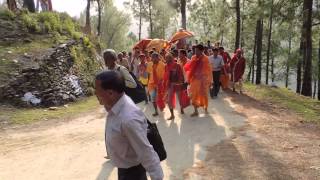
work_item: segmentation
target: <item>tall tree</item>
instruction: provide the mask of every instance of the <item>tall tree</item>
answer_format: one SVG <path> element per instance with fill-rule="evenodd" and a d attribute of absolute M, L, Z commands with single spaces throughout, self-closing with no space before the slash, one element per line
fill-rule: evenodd
<path fill-rule="evenodd" d="M 139 2 L 139 34 L 138 32 L 139 36 L 138 35 L 139 38 L 139 42 L 141 39 L 141 35 L 142 31 L 141 33 L 142 27 L 142 0 L 139 0 L 138 4 Z"/>
<path fill-rule="evenodd" d="M 86 33 L 89 33 L 87 34 L 91 33 L 91 29 L 90 16 L 90 7 L 91 3 L 90 1 L 92 0 L 87 0 L 86 15 L 86 20 L 85 29 Z"/>
<path fill-rule="evenodd" d="M 302 77 L 301 79 L 302 75 L 302 63 L 303 59 L 302 61 L 303 55 L 303 43 L 301 39 L 299 50 L 299 53 L 300 55 L 298 59 L 297 66 L 297 76 L 296 89 L 296 93 L 300 94 L 301 92 L 301 85 Z"/>
<path fill-rule="evenodd" d="M 256 79 L 256 84 L 261 84 L 261 78 L 262 62 L 262 47 L 263 31 L 263 21 L 262 19 L 258 19 L 257 22 L 257 31 L 258 29 L 257 34 L 257 62 Z"/>
<path fill-rule="evenodd" d="M 318 100 L 320 100 L 320 39 L 319 37 L 319 41 L 318 54 Z"/>
<path fill-rule="evenodd" d="M 270 83 L 269 82 L 269 64 L 270 60 L 271 46 L 272 31 L 273 15 L 273 9 L 274 7 L 273 0 L 271 0 L 270 16 L 269 17 L 269 28 L 268 37 L 267 54 L 266 71 L 266 84 Z"/>
<path fill-rule="evenodd" d="M 185 29 L 186 29 L 187 24 L 186 11 L 186 0 L 180 0 L 180 6 L 181 16 L 181 20 L 182 28 Z"/>
<path fill-rule="evenodd" d="M 312 36 L 312 10 L 313 0 L 304 0 L 303 7 L 303 23 L 301 35 L 303 43 L 303 54 L 304 66 L 303 79 L 301 95 L 310 96 L 312 95 Z"/>
<path fill-rule="evenodd" d="M 101 34 L 101 19 L 103 6 L 102 5 L 102 0 L 97 0 L 98 10 L 98 20 L 97 31 L 97 35 L 100 36 Z"/>
<path fill-rule="evenodd" d="M 237 20 L 236 31 L 235 48 L 235 51 L 238 47 L 239 49 L 240 43 L 240 39 L 241 27 L 241 23 L 240 8 L 240 0 L 237 0 L 235 1 L 236 5 L 235 3 L 236 7 L 236 16 Z"/>
<path fill-rule="evenodd" d="M 289 36 L 288 45 L 289 43 L 288 51 L 288 55 L 286 63 L 286 72 L 285 77 L 286 75 L 285 80 L 285 87 L 288 88 L 289 83 L 289 79 L 290 65 L 289 63 L 291 58 L 291 54 L 292 42 L 292 33 L 291 31 L 293 30 L 289 30 Z"/>
<path fill-rule="evenodd" d="M 151 0 L 148 0 L 148 5 L 149 19 L 149 34 L 150 32 L 149 37 L 152 38 L 153 38 L 153 28 L 152 13 L 152 4 Z"/>
<path fill-rule="evenodd" d="M 15 0 L 7 0 L 7 5 L 9 9 L 9 10 L 14 11 L 18 10 L 17 9 L 17 5 Z"/>
<path fill-rule="evenodd" d="M 34 13 L 35 11 L 35 5 L 34 0 L 23 0 L 23 7 L 27 8 L 29 11 Z"/>

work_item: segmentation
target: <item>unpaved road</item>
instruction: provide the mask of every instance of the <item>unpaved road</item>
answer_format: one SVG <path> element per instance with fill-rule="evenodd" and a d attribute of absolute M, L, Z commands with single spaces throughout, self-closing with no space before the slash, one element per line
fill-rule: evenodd
<path fill-rule="evenodd" d="M 309 150 L 307 158 L 314 159 L 312 163 L 299 161 L 306 158 L 301 152 L 294 162 L 305 165 L 301 167 L 297 166 L 291 167 L 292 161 L 288 161 L 280 166 L 276 160 L 294 155 L 289 152 L 299 148 L 299 142 L 295 145 L 287 144 L 287 149 L 281 150 L 277 149 L 278 154 L 272 154 L 256 153 L 253 149 L 268 151 L 276 151 L 271 148 L 276 142 L 284 144 L 283 140 L 277 141 L 278 137 L 274 137 L 274 142 L 272 141 L 273 137 L 263 136 L 267 132 L 258 130 L 266 127 L 273 129 L 274 124 L 279 129 L 288 128 L 288 125 L 277 126 L 274 120 L 263 124 L 256 122 L 262 118 L 268 119 L 271 115 L 258 109 L 257 105 L 251 103 L 243 104 L 235 100 L 238 95 L 227 95 L 223 93 L 219 99 L 211 101 L 208 115 L 201 114 L 199 118 L 189 118 L 193 108 L 188 108 L 185 115 L 177 115 L 175 121 L 163 120 L 169 116 L 167 109 L 159 118 L 151 118 L 152 109 L 151 105 L 141 107 L 150 119 L 157 123 L 168 153 L 168 159 L 162 163 L 166 179 L 299 179 L 305 177 L 312 179 L 318 179 L 320 164 L 319 150 L 320 140 L 318 134 L 307 134 L 302 131 L 295 132 L 293 136 L 301 137 L 301 143 L 305 142 L 306 138 L 313 135 L 313 139 L 305 151 Z M 62 122 L 42 122 L 32 126 L 15 129 L 9 128 L 0 133 L 0 180 L 61 180 L 92 180 L 117 179 L 117 172 L 110 162 L 104 159 L 105 154 L 104 135 L 105 113 L 102 108 L 79 118 Z M 302 174 L 294 174 L 282 177 L 282 169 L 291 168 L 292 172 L 300 169 Z M 263 142 L 263 137 L 271 142 L 265 142 L 265 146 L 251 146 L 245 149 L 243 144 L 249 145 L 253 142 Z M 280 171 L 266 171 L 273 168 Z M 284 132 L 279 136 L 286 136 Z M 311 129 L 315 131 L 319 129 Z"/>

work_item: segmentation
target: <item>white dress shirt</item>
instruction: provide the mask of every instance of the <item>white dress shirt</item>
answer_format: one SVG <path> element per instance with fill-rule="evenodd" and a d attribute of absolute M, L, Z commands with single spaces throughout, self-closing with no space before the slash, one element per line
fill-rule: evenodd
<path fill-rule="evenodd" d="M 118 71 L 118 69 L 124 78 L 125 79 L 125 83 L 126 87 L 132 88 L 136 88 L 137 86 L 136 82 L 135 81 L 129 72 L 128 69 L 123 66 L 122 66 L 118 64 L 117 63 L 113 69 L 109 69 L 109 70 L 113 70 Z M 108 67 L 107 68 L 108 70 Z"/>
<path fill-rule="evenodd" d="M 134 103 L 128 96 L 124 94 L 112 108 L 108 113 L 106 127 L 106 146 L 111 160 L 114 165 L 119 168 L 129 168 L 141 164 L 146 170 L 149 174 L 152 180 L 163 180 L 163 172 L 161 167 L 159 158 L 147 138 L 147 129 L 148 125 L 144 113 Z"/>
<path fill-rule="evenodd" d="M 215 57 L 214 56 L 214 55 L 210 56 L 209 57 L 209 61 L 211 65 L 212 69 L 212 71 L 221 71 L 221 70 L 224 65 L 224 61 L 222 56 L 218 55 Z"/>

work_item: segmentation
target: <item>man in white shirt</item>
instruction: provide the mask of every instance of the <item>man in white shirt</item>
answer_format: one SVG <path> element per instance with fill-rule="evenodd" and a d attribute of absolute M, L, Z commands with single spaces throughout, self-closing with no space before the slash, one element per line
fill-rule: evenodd
<path fill-rule="evenodd" d="M 224 64 L 223 57 L 219 55 L 218 56 L 219 51 L 218 48 L 214 47 L 213 50 L 213 55 L 209 57 L 209 60 L 211 64 L 213 73 L 213 87 L 210 94 L 213 99 L 217 98 L 217 96 L 220 90 L 220 75 L 222 70 L 224 70 Z"/>
<path fill-rule="evenodd" d="M 105 133 L 106 141 L 106 147 L 112 162 L 118 169 L 118 180 L 147 180 L 146 171 L 148 172 L 152 180 L 163 180 L 163 172 L 161 167 L 159 158 L 147 138 L 147 129 L 148 125 L 144 114 L 124 92 L 125 86 L 125 82 L 122 74 L 117 71 L 105 71 L 97 74 L 95 84 L 96 90 L 95 92 L 100 104 L 104 106 L 108 113 Z"/>
<path fill-rule="evenodd" d="M 130 74 L 127 68 L 118 64 L 117 63 L 117 55 L 115 51 L 111 49 L 108 49 L 103 52 L 103 57 L 108 70 L 111 70 L 120 71 L 120 73 L 124 76 L 125 82 L 126 87 L 131 88 L 136 88 L 137 86 L 136 82 Z"/>

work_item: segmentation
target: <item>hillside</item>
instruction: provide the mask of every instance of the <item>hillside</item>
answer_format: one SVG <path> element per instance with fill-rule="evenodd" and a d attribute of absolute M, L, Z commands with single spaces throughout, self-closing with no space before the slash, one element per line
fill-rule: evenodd
<path fill-rule="evenodd" d="M 74 20 L 64 13 L 45 12 L 36 14 L 25 12 L 16 15 L 7 10 L 0 13 L 0 102 L 17 106 L 45 106 L 45 107 L 62 105 L 71 101 L 75 101 L 79 98 L 93 94 L 93 75 L 103 67 L 95 48 L 98 43 L 83 35 L 80 31 L 80 26 Z"/>

